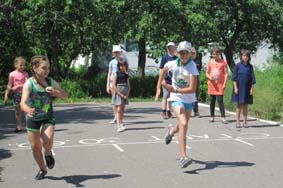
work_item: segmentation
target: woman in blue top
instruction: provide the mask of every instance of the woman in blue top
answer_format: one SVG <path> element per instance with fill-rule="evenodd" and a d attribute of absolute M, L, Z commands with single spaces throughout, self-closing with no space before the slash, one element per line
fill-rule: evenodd
<path fill-rule="evenodd" d="M 250 56 L 250 52 L 247 50 L 242 50 L 240 54 L 240 62 L 236 64 L 232 77 L 233 83 L 233 90 L 232 94 L 231 101 L 237 103 L 236 116 L 237 120 L 236 127 L 239 128 L 241 127 L 240 122 L 240 117 L 241 111 L 243 108 L 243 127 L 247 128 L 248 127 L 247 123 L 248 105 L 249 104 L 253 104 L 253 87 L 256 82 L 254 74 L 254 70 L 252 65 L 250 63 L 251 58 Z"/>
<path fill-rule="evenodd" d="M 44 178 L 47 173 L 46 164 L 49 169 L 52 169 L 56 163 L 52 154 L 52 150 L 54 134 L 54 128 L 56 122 L 53 113 L 53 108 L 52 103 L 55 98 L 59 98 L 64 100 L 68 98 L 68 96 L 63 89 L 61 89 L 58 83 L 54 80 L 48 76 L 50 70 L 50 66 L 48 58 L 44 56 L 34 56 L 31 60 L 31 69 L 33 76 L 26 81 L 23 87 L 23 91 L 20 105 L 22 110 L 26 113 L 26 121 L 28 134 L 28 138 L 30 143 L 34 158 L 36 162 L 40 169 L 35 178 L 36 180 L 40 180 Z M 45 156 L 46 166 L 43 159 L 42 150 L 43 145 Z"/>

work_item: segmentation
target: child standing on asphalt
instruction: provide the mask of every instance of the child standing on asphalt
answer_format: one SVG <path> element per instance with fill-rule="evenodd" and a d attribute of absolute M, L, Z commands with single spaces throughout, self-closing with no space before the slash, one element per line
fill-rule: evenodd
<path fill-rule="evenodd" d="M 128 72 L 128 64 L 126 59 L 122 58 L 121 57 L 118 61 L 117 68 L 118 70 L 113 77 L 112 86 L 114 93 L 112 99 L 112 104 L 115 105 L 116 110 L 116 114 L 115 116 L 117 119 L 117 132 L 121 132 L 125 130 L 126 128 L 122 122 L 123 122 L 125 107 L 128 103 L 128 99 L 130 92 L 130 84 Z"/>
<path fill-rule="evenodd" d="M 61 89 L 59 85 L 56 81 L 49 77 L 50 66 L 48 58 L 44 56 L 34 56 L 31 60 L 31 65 L 32 77 L 27 80 L 24 85 L 23 89 L 23 93 L 20 105 L 22 109 L 26 114 L 27 129 L 28 133 L 28 138 L 30 143 L 34 158 L 36 162 L 40 169 L 35 178 L 36 180 L 40 180 L 44 178 L 47 173 L 46 164 L 49 169 L 54 168 L 55 162 L 51 149 L 52 150 L 54 135 L 54 129 L 56 121 L 53 114 L 53 108 L 52 103 L 55 98 L 59 98 L 64 100 L 68 98 L 68 96 L 63 89 Z M 46 166 L 43 159 L 42 150 L 43 145 L 45 156 Z"/>
<path fill-rule="evenodd" d="M 5 92 L 4 100 L 4 104 L 6 104 L 8 100 L 8 96 L 11 91 L 12 95 L 12 98 L 13 104 L 15 107 L 15 111 L 16 127 L 14 131 L 15 132 L 21 132 L 22 130 L 22 120 L 21 116 L 22 110 L 21 112 L 20 104 L 22 93 L 23 86 L 25 82 L 28 78 L 28 73 L 24 71 L 26 60 L 22 57 L 17 57 L 16 59 L 15 57 L 14 64 L 15 70 L 9 74 L 9 77 L 6 91 Z"/>
<path fill-rule="evenodd" d="M 113 45 L 112 53 L 113 57 L 113 58 L 109 63 L 109 67 L 107 76 L 106 91 L 109 95 L 110 93 L 113 99 L 113 96 L 114 92 L 112 88 L 113 84 L 113 79 L 114 75 L 117 71 L 117 69 L 118 59 L 121 57 L 122 53 L 122 49 L 120 45 Z M 116 115 L 117 113 L 117 109 L 115 105 L 113 107 L 113 111 L 114 119 L 110 121 L 110 125 L 111 124 L 117 123 L 117 119 Z"/>
<path fill-rule="evenodd" d="M 233 83 L 233 90 L 232 94 L 231 101 L 237 103 L 236 116 L 237 120 L 236 125 L 237 129 L 241 127 L 240 120 L 240 116 L 242 108 L 243 110 L 243 127 L 248 128 L 247 122 L 248 108 L 248 104 L 253 104 L 253 87 L 256 82 L 254 74 L 254 70 L 252 65 L 250 63 L 251 59 L 249 50 L 242 50 L 240 54 L 240 62 L 236 64 L 235 68 L 234 69 L 232 77 Z"/>
<path fill-rule="evenodd" d="M 191 43 L 184 41 L 180 42 L 177 48 L 177 53 L 178 59 L 168 62 L 160 73 L 157 85 L 157 90 L 155 100 L 157 100 L 159 95 L 158 88 L 160 90 L 161 84 L 170 92 L 170 96 L 169 100 L 171 104 L 173 111 L 177 118 L 177 127 L 170 127 L 167 134 L 165 138 L 165 143 L 168 144 L 170 143 L 175 133 L 178 133 L 179 144 L 180 160 L 181 167 L 184 168 L 192 163 L 192 159 L 187 156 L 186 149 L 186 137 L 188 126 L 188 124 L 193 106 L 193 104 L 196 100 L 196 95 L 195 95 L 197 80 L 198 71 L 195 63 L 192 58 L 193 58 L 193 54 L 191 52 Z M 168 84 L 163 81 L 167 71 L 171 71 L 172 75 L 172 85 Z"/>

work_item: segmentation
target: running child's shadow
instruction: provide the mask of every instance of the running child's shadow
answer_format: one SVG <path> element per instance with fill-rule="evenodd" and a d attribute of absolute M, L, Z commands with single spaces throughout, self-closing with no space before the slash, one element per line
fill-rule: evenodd
<path fill-rule="evenodd" d="M 254 165 L 256 163 L 251 163 L 243 161 L 237 162 L 231 162 L 213 161 L 205 161 L 193 160 L 194 165 L 195 164 L 199 164 L 204 165 L 204 167 L 188 171 L 185 171 L 185 173 L 192 174 L 199 174 L 199 171 L 207 170 L 211 170 L 217 168 L 223 168 L 240 167 L 249 167 Z"/>
<path fill-rule="evenodd" d="M 65 180 L 67 184 L 68 183 L 75 185 L 77 187 L 86 187 L 81 183 L 83 182 L 90 179 L 108 179 L 120 177 L 122 176 L 118 174 L 105 174 L 103 175 L 78 175 L 66 176 L 58 177 L 48 176 L 44 177 L 47 179 L 54 180 Z"/>

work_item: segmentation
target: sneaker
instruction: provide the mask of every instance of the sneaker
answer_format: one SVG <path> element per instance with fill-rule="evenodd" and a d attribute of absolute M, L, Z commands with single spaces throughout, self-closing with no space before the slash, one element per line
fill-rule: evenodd
<path fill-rule="evenodd" d="M 47 171 L 40 170 L 35 177 L 35 180 L 40 180 L 44 179 L 46 174 L 47 174 Z"/>
<path fill-rule="evenodd" d="M 193 115 L 196 117 L 200 118 L 201 117 L 199 113 L 200 112 L 197 112 Z"/>
<path fill-rule="evenodd" d="M 52 152 L 50 155 L 46 156 L 45 157 L 46 164 L 49 169 L 52 169 L 53 168 L 55 164 L 55 160 L 52 154 Z"/>
<path fill-rule="evenodd" d="M 180 159 L 180 163 L 182 168 L 185 168 L 191 164 L 192 164 L 193 161 L 192 158 L 184 157 Z"/>
<path fill-rule="evenodd" d="M 229 122 L 228 121 L 224 119 L 223 121 L 222 119 L 222 124 L 228 124 Z"/>
<path fill-rule="evenodd" d="M 116 119 L 114 118 L 113 120 L 109 122 L 111 124 L 115 124 L 116 123 Z"/>
<path fill-rule="evenodd" d="M 168 145 L 172 140 L 172 136 L 170 134 L 170 129 L 169 129 L 165 137 L 165 144 Z"/>
<path fill-rule="evenodd" d="M 172 117 L 172 115 L 171 111 L 167 111 L 167 117 L 170 118 Z"/>
<path fill-rule="evenodd" d="M 126 128 L 124 124 L 121 124 L 120 126 L 123 131 L 127 129 Z"/>
<path fill-rule="evenodd" d="M 162 112 L 161 115 L 163 118 L 164 119 L 168 119 L 168 116 L 166 112 Z"/>
<path fill-rule="evenodd" d="M 122 132 L 123 131 L 122 127 L 118 127 L 117 132 Z"/>

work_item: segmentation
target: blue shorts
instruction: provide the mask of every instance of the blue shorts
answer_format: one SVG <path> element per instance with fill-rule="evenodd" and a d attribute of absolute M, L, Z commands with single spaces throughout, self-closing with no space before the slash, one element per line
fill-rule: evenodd
<path fill-rule="evenodd" d="M 176 107 L 177 106 L 182 106 L 186 109 L 184 110 L 192 110 L 193 108 L 193 104 L 191 103 L 186 103 L 178 101 L 170 101 L 170 104 L 172 108 Z"/>

